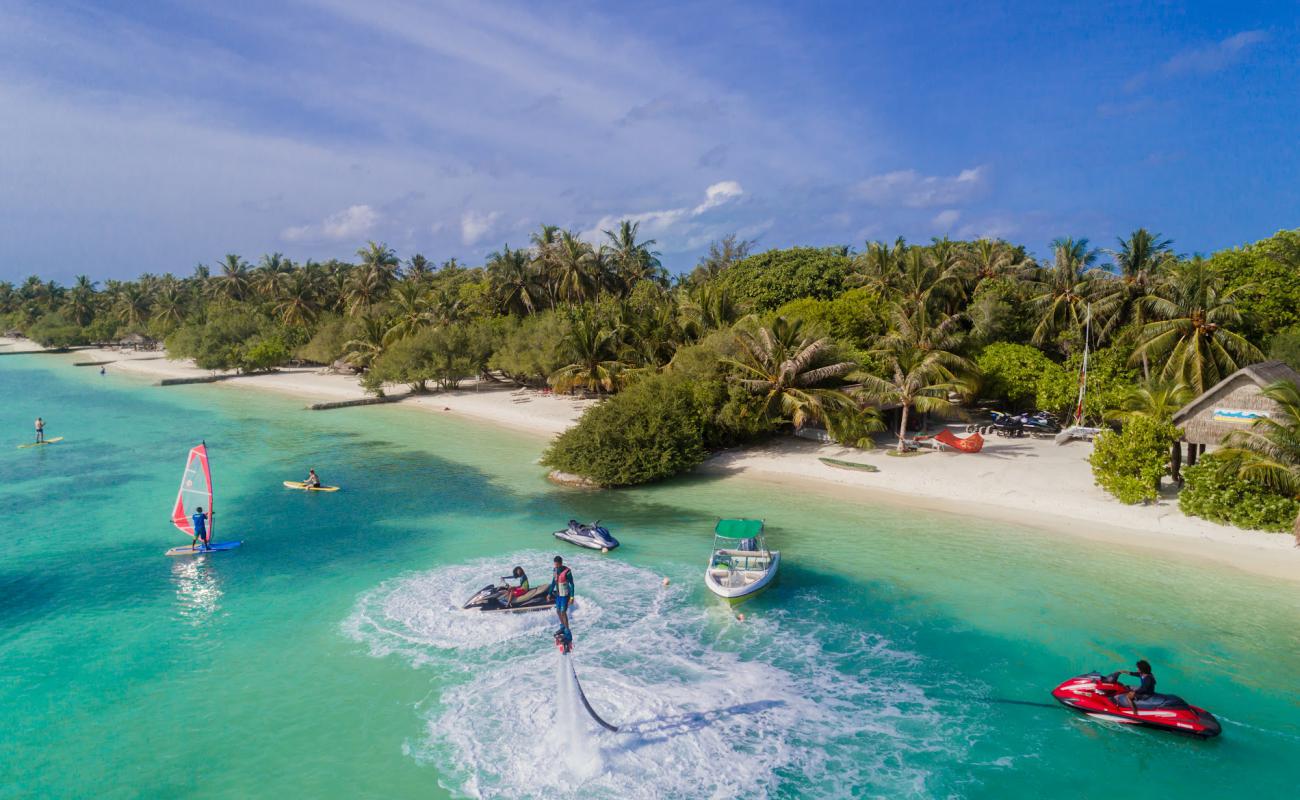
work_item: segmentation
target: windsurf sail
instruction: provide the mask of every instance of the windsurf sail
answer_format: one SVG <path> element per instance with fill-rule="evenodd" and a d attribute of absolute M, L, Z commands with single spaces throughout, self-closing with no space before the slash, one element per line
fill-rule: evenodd
<path fill-rule="evenodd" d="M 208 455 L 205 442 L 190 450 L 180 485 L 172 516 L 173 523 L 182 533 L 192 537 L 194 533 L 192 517 L 201 506 L 208 515 L 213 511 L 213 497 Z M 211 539 L 213 524 L 209 516 L 208 534 Z"/>

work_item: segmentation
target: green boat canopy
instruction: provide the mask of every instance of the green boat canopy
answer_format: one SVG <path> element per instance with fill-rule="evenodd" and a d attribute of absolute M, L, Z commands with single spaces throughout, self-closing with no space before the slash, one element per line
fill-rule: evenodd
<path fill-rule="evenodd" d="M 718 536 L 737 539 L 752 538 L 761 534 L 763 529 L 763 521 L 746 519 L 723 519 L 718 522 L 715 531 Z"/>

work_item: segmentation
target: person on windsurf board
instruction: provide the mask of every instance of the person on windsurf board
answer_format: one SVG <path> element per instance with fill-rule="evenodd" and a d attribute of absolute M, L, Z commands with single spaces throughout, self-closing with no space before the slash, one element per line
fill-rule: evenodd
<path fill-rule="evenodd" d="M 207 523 L 211 517 L 211 513 L 204 513 L 203 507 L 198 507 L 195 514 L 192 515 L 193 534 L 194 538 L 191 548 L 192 550 L 201 549 L 209 549 L 210 543 L 210 534 Z"/>

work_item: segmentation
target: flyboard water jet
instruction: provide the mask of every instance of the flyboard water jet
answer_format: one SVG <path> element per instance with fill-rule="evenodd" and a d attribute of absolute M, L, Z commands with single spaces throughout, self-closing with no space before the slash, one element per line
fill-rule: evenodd
<path fill-rule="evenodd" d="M 566 627 L 561 627 L 554 635 L 555 643 L 561 658 L 571 674 L 578 698 L 585 709 L 594 721 L 607 730 L 617 733 L 620 728 L 606 721 L 598 715 L 587 698 L 576 675 L 576 671 L 568 657 L 573 648 L 573 640 L 571 632 Z"/>

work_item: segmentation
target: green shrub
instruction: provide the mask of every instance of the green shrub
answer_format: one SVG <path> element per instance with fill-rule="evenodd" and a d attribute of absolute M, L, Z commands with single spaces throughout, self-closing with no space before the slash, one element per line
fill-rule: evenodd
<path fill-rule="evenodd" d="M 1052 361 L 1037 348 L 1027 345 L 999 342 L 985 347 L 975 361 L 983 380 L 983 393 L 986 398 L 1002 400 L 1019 409 L 1028 407 L 1034 403 L 1040 385 L 1046 381 L 1054 385 L 1062 382 L 1066 372 L 1062 366 Z"/>
<path fill-rule="evenodd" d="M 302 359 L 320 364 L 331 365 L 344 354 L 346 343 L 350 337 L 345 320 L 340 315 L 330 314 L 319 319 L 315 333 L 306 344 L 298 348 L 296 355 Z"/>
<path fill-rule="evenodd" d="M 1090 353 L 1087 390 L 1084 407 L 1085 417 L 1093 421 L 1101 421 L 1108 410 L 1120 407 L 1132 388 L 1138 383 L 1138 372 L 1127 365 L 1129 353 L 1124 348 L 1110 347 Z M 1035 400 L 1037 407 L 1067 417 L 1072 416 L 1078 396 L 1078 376 L 1082 361 L 1082 353 L 1075 353 L 1068 358 L 1063 369 L 1051 370 L 1044 373 L 1036 389 Z"/>
<path fill-rule="evenodd" d="M 552 310 L 527 317 L 503 333 L 489 361 L 491 367 L 504 373 L 517 383 L 529 385 L 545 385 L 548 377 L 569 363 L 566 337 L 569 330 L 569 322 Z"/>
<path fill-rule="evenodd" d="M 702 408 L 697 393 L 697 385 L 682 377 L 666 373 L 651 375 L 636 382 L 618 394 L 586 411 L 576 426 L 559 435 L 544 454 L 542 464 L 556 469 L 584 476 L 605 487 L 633 485 L 660 480 L 693 468 L 706 459 L 707 419 L 710 409 Z"/>
<path fill-rule="evenodd" d="M 807 326 L 840 341 L 856 347 L 868 346 L 887 330 L 888 305 L 872 288 L 861 287 L 844 293 L 832 300 L 823 300 L 807 297 L 787 302 L 778 309 L 775 315 L 791 319 L 799 319 Z"/>
<path fill-rule="evenodd" d="M 27 329 L 26 334 L 30 339 L 47 348 L 64 348 L 88 343 L 88 339 L 82 328 L 57 312 L 52 312 L 43 315 Z"/>
<path fill-rule="evenodd" d="M 728 288 L 736 298 L 749 302 L 754 311 L 759 312 L 774 309 L 788 302 L 802 298 L 829 300 L 842 293 L 846 278 L 852 270 L 852 260 L 839 248 L 794 247 L 782 250 L 772 250 L 743 259 L 727 269 L 717 278 L 719 285 Z"/>
<path fill-rule="evenodd" d="M 253 372 L 266 371 L 281 365 L 289 359 L 290 353 L 288 348 L 277 334 L 256 338 L 245 345 L 237 346 L 237 365 L 241 372 Z"/>
<path fill-rule="evenodd" d="M 1172 446 L 1181 436 L 1179 429 L 1172 425 L 1147 418 L 1134 418 L 1126 424 L 1120 433 L 1105 432 L 1097 437 L 1090 462 L 1096 483 L 1125 504 L 1153 502 L 1157 498 L 1160 484 Z"/>
<path fill-rule="evenodd" d="M 1265 486 L 1238 477 L 1238 461 L 1217 453 L 1209 453 L 1194 466 L 1186 467 L 1182 471 L 1185 482 L 1179 497 L 1179 508 L 1186 514 L 1244 528 L 1289 533 L 1300 509 L 1300 501 L 1277 493 Z"/>
<path fill-rule="evenodd" d="M 1300 325 L 1279 332 L 1270 340 L 1268 353 L 1270 358 L 1282 361 L 1294 369 L 1300 370 Z"/>

